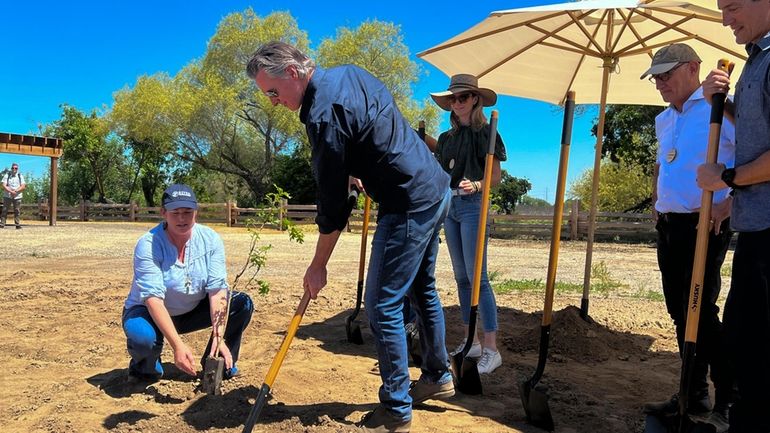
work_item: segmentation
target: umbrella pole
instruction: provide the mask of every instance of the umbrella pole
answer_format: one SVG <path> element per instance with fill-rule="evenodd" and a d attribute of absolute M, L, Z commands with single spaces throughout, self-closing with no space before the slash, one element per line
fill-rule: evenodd
<path fill-rule="evenodd" d="M 590 212 L 588 222 L 588 230 L 583 289 L 583 293 L 581 301 L 581 312 L 580 314 L 583 319 L 588 320 L 589 298 L 590 284 L 592 264 L 592 256 L 595 230 L 601 161 L 605 119 L 605 115 L 609 76 L 609 71 L 613 66 L 613 62 L 611 58 L 604 58 L 601 93 L 598 125 L 597 126 L 597 136 L 595 148 L 595 155 L 593 171 L 591 201 Z"/>

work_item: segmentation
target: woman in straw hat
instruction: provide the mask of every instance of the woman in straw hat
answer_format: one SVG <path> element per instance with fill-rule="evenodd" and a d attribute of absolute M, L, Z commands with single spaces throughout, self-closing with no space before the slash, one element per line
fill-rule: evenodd
<path fill-rule="evenodd" d="M 496 93 L 489 89 L 478 87 L 478 78 L 469 74 L 452 75 L 448 91 L 430 94 L 434 101 L 443 109 L 450 112 L 450 129 L 439 136 L 435 152 L 437 158 L 444 169 L 451 177 L 452 199 L 449 214 L 444 223 L 445 235 L 451 258 L 456 281 L 466 337 L 450 355 L 459 353 L 467 340 L 471 293 L 478 225 L 481 211 L 481 189 L 483 185 L 484 168 L 489 139 L 490 127 L 481 108 L 494 105 L 497 99 Z M 497 322 L 496 301 L 487 276 L 486 263 L 486 251 L 487 237 L 484 247 L 485 254 L 482 269 L 479 303 L 483 337 L 479 343 L 478 335 L 473 335 L 474 341 L 468 356 L 479 358 L 478 373 L 490 373 L 500 366 L 502 361 L 496 345 Z M 491 185 L 500 184 L 501 176 L 500 162 L 506 160 L 506 153 L 501 137 L 497 134 L 493 163 Z"/>

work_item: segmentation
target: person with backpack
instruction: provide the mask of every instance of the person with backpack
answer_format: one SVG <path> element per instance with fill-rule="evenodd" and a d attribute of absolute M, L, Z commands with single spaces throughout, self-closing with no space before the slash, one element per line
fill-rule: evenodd
<path fill-rule="evenodd" d="M 23 175 L 19 171 L 19 167 L 17 163 L 13 163 L 10 172 L 6 172 L 2 177 L 3 197 L 3 205 L 2 214 L 0 218 L 0 229 L 5 228 L 7 215 L 9 208 L 13 207 L 14 215 L 14 222 L 17 229 L 21 229 L 20 218 L 20 212 L 22 192 L 26 187 Z"/>

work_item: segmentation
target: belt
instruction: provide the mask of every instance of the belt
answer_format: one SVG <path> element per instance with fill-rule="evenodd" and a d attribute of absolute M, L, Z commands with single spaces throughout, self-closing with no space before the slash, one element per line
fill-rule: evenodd
<path fill-rule="evenodd" d="M 470 192 L 465 190 L 461 188 L 451 188 L 451 195 L 454 196 L 462 196 L 475 194 L 474 192 L 470 191 Z"/>
<path fill-rule="evenodd" d="M 668 213 L 659 213 L 658 217 L 664 221 L 668 223 L 678 223 L 676 222 L 685 223 L 697 223 L 699 218 L 699 212 L 687 213 L 680 213 L 670 212 Z"/>

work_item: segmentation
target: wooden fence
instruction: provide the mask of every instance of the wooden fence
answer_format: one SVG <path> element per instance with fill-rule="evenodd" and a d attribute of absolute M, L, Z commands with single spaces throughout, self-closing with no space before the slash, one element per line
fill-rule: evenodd
<path fill-rule="evenodd" d="M 243 208 L 231 201 L 224 203 L 199 203 L 198 221 L 205 223 L 222 223 L 228 226 L 244 226 L 247 218 L 257 218 L 260 212 L 277 212 L 278 221 L 287 218 L 299 224 L 312 224 L 316 215 L 316 205 L 290 205 L 284 201 L 279 209 L 259 208 Z M 99 204 L 83 202 L 76 206 L 57 206 L 58 221 L 160 221 L 160 207 L 139 207 L 136 203 L 126 204 Z M 595 233 L 596 238 L 602 240 L 649 241 L 656 238 L 651 214 L 598 212 Z M 553 216 L 547 212 L 529 212 L 524 214 L 490 215 L 490 233 L 492 237 L 501 238 L 528 237 L 542 239 L 550 238 Z M 563 239 L 579 240 L 587 238 L 589 213 L 578 210 L 578 205 L 575 201 L 569 211 L 564 214 L 561 233 Z M 49 206 L 47 202 L 36 204 L 22 204 L 23 219 L 33 219 L 48 220 Z M 363 210 L 353 210 L 348 226 L 348 231 L 360 231 L 363 220 Z M 370 219 L 370 231 L 376 226 L 376 210 L 373 210 Z M 282 224 L 278 224 L 277 229 L 283 229 Z"/>

